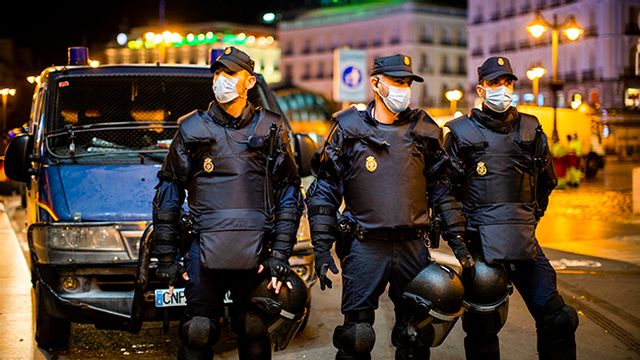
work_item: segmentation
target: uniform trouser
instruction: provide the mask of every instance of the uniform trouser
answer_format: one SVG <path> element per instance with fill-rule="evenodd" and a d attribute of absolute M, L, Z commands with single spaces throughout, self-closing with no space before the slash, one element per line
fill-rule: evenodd
<path fill-rule="evenodd" d="M 534 261 L 529 262 L 507 263 L 505 267 L 509 279 L 522 297 L 530 313 L 536 322 L 538 329 L 545 318 L 545 310 L 550 300 L 555 298 L 557 294 L 556 273 L 540 246 L 537 246 L 537 253 Z M 470 316 L 463 315 L 463 325 L 466 329 L 465 348 L 467 355 L 467 359 L 499 359 L 499 341 L 497 333 L 491 334 L 469 331 L 473 329 Z"/>
<path fill-rule="evenodd" d="M 396 242 L 390 241 L 368 240 L 361 241 L 353 240 L 347 247 L 344 256 L 341 260 L 343 287 L 341 311 L 345 316 L 345 326 L 353 317 L 358 318 L 358 313 L 372 312 L 379 307 L 379 298 L 384 292 L 389 283 L 389 291 L 388 295 L 395 307 L 396 322 L 394 328 L 394 333 L 403 332 L 407 327 L 410 317 L 401 296 L 407 284 L 423 269 L 430 263 L 428 250 L 422 240 Z M 393 339 L 394 346 L 401 351 L 409 346 L 404 339 Z M 423 352 L 427 354 L 420 359 L 428 359 L 428 346 Z M 358 357 L 343 357 L 346 358 L 369 358 L 365 355 Z M 373 326 L 373 317 L 370 322 Z"/>
<path fill-rule="evenodd" d="M 263 281 L 263 274 L 258 274 L 257 269 L 245 270 L 206 270 L 201 267 L 200 256 L 200 247 L 198 241 L 193 241 L 188 254 L 185 258 L 185 267 L 189 276 L 189 280 L 185 288 L 185 292 L 187 303 L 186 313 L 183 322 L 195 316 L 203 316 L 211 319 L 217 324 L 224 312 L 224 299 L 226 292 L 230 291 L 233 303 L 229 308 L 233 329 L 238 337 L 239 358 L 243 360 L 248 359 L 271 359 L 271 345 L 269 335 L 266 331 L 259 337 L 246 337 L 246 328 L 256 324 L 245 324 L 245 316 L 247 311 L 251 311 L 249 304 L 251 292 Z M 200 349 L 187 349 L 188 353 L 205 352 L 207 358 L 213 358 L 213 351 L 207 351 Z M 182 347 L 188 347 L 183 341 Z"/>

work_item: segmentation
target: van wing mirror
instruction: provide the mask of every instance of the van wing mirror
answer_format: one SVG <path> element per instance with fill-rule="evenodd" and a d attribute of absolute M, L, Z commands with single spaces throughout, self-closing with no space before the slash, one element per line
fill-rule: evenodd
<path fill-rule="evenodd" d="M 318 148 L 317 142 L 307 134 L 301 133 L 297 133 L 295 136 L 296 140 L 295 142 L 296 152 L 295 156 L 299 171 L 300 176 L 304 177 L 312 175 L 311 166 L 311 158 Z"/>
<path fill-rule="evenodd" d="M 4 168 L 6 176 L 12 180 L 22 182 L 28 182 L 30 178 L 31 160 L 31 156 L 33 149 L 33 136 L 25 133 L 17 135 L 12 139 L 7 148 L 5 154 L 5 159 Z"/>

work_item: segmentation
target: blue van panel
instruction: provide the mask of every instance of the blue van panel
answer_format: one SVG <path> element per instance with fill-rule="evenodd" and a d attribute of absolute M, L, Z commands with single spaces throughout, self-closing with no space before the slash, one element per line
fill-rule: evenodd
<path fill-rule="evenodd" d="M 73 219 L 74 214 L 79 214 L 82 221 L 132 221 L 151 220 L 152 202 L 158 180 L 156 175 L 161 165 L 156 164 L 148 165 L 66 165 L 51 166 L 45 170 L 51 191 L 50 205 L 62 221 L 69 221 Z"/>

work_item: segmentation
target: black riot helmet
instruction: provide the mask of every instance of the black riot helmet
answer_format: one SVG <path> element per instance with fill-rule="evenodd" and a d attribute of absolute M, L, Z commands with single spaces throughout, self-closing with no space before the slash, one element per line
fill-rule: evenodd
<path fill-rule="evenodd" d="M 277 295 L 272 289 L 268 289 L 267 286 L 270 281 L 270 277 L 266 277 L 256 289 L 252 292 L 250 300 L 253 307 L 257 309 L 257 313 L 264 321 L 267 327 L 273 343 L 275 351 L 279 351 L 284 349 L 288 346 L 300 327 L 303 319 L 306 315 L 308 311 L 307 306 L 309 302 L 309 291 L 304 281 L 294 271 L 287 278 Z M 285 283 L 288 282 L 292 285 L 291 290 Z"/>
<path fill-rule="evenodd" d="M 480 259 L 476 259 L 473 269 L 473 271 L 467 271 L 463 272 L 463 282 L 465 290 L 464 305 L 470 309 L 482 312 L 492 311 L 500 307 L 507 302 L 509 296 L 513 290 L 503 266 L 499 264 L 494 264 L 490 265 Z"/>
<path fill-rule="evenodd" d="M 453 327 L 457 320 L 464 311 L 463 302 L 465 291 L 460 277 L 454 270 L 445 265 L 432 262 L 419 273 L 406 287 L 402 296 L 414 315 L 410 323 L 411 331 L 424 346 L 434 347 L 441 344 Z"/>

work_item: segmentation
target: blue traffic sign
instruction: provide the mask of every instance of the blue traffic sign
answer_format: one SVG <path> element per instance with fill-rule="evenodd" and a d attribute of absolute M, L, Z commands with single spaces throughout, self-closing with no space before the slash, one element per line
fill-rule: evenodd
<path fill-rule="evenodd" d="M 353 66 L 347 66 L 342 73 L 342 82 L 348 87 L 353 89 L 358 87 L 362 83 L 363 79 L 363 75 L 361 70 L 357 67 Z"/>

